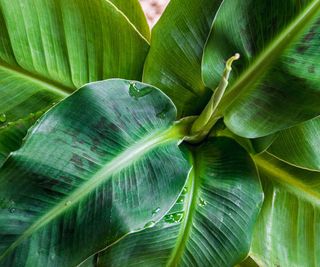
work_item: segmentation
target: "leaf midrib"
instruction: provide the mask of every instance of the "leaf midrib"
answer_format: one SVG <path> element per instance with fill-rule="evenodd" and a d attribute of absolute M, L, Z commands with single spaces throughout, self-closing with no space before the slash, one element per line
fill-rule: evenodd
<path fill-rule="evenodd" d="M 63 85 L 51 80 L 27 71 L 18 66 L 13 66 L 6 63 L 2 61 L 0 61 L 0 69 L 13 74 L 31 82 L 39 85 L 45 89 L 59 95 L 63 97 L 67 97 L 70 94 L 75 90 L 75 86 L 74 88 Z"/>
<path fill-rule="evenodd" d="M 277 38 L 260 54 L 247 70 L 242 73 L 242 74 L 230 88 L 225 95 L 220 103 L 220 113 L 223 113 L 240 95 L 255 87 L 251 86 L 256 83 L 262 75 L 264 75 L 270 66 L 281 54 L 297 37 L 308 24 L 320 10 L 320 0 L 315 0 L 309 4 L 297 18 L 291 22 L 289 26 L 279 34 Z"/>
<path fill-rule="evenodd" d="M 258 167 L 267 173 L 271 175 L 269 178 L 279 183 L 290 191 L 299 196 L 311 202 L 312 203 L 316 203 L 320 206 L 320 193 L 316 191 L 309 187 L 291 174 L 282 168 L 280 168 L 271 162 L 261 156 L 255 156 L 254 160 Z"/>
<path fill-rule="evenodd" d="M 198 193 L 199 189 L 199 183 L 197 175 L 197 168 L 195 167 L 196 163 L 196 158 L 195 153 L 192 153 L 192 157 L 190 158 L 190 162 L 193 167 L 189 175 L 187 186 L 191 192 L 188 195 L 186 204 L 185 205 L 185 216 L 179 232 L 179 236 L 175 248 L 170 257 L 167 264 L 167 267 L 174 267 L 178 266 L 184 251 L 189 238 L 190 231 L 192 227 L 193 219 L 192 219 L 196 210 Z"/>
<path fill-rule="evenodd" d="M 158 131 L 142 139 L 131 147 L 123 152 L 114 159 L 108 163 L 79 188 L 74 191 L 71 195 L 60 202 L 47 213 L 23 232 L 20 237 L 5 250 L 0 257 L 0 261 L 13 251 L 17 247 L 27 238 L 35 232 L 63 213 L 77 203 L 97 187 L 108 179 L 111 174 L 124 168 L 141 156 L 155 147 L 160 144 L 166 143 L 174 140 L 178 140 L 183 138 L 185 134 L 185 126 L 181 126 L 177 124 L 164 131 Z"/>

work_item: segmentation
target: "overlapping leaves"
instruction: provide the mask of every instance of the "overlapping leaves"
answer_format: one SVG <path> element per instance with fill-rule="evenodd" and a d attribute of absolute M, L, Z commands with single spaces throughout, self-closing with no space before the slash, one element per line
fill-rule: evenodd
<path fill-rule="evenodd" d="M 148 29 L 138 1 L 134 0 L 127 4 L 123 1 L 117 0 L 112 1 L 100 0 L 87 1 L 81 0 L 60 1 L 52 0 L 1 0 L 0 6 L 0 114 L 3 118 L 0 122 L 0 151 L 1 155 L 0 162 L 11 151 L 20 146 L 21 140 L 26 133 L 25 129 L 31 126 L 33 122 L 28 119 L 37 115 L 65 97 L 73 91 L 86 83 L 98 80 L 117 77 L 131 79 L 141 79 L 143 63 L 147 53 L 149 45 L 146 39 L 137 29 L 141 30 L 148 39 Z M 8 141 L 4 138 L 7 131 L 13 133 Z M 131 22 L 123 13 L 129 13 L 129 8 Z"/>
<path fill-rule="evenodd" d="M 229 139 L 215 136 L 215 131 L 201 146 L 185 146 L 182 152 L 179 145 L 190 132 L 192 117 L 177 124 L 175 107 L 167 97 L 152 86 L 121 80 L 112 80 L 86 86 L 48 112 L 30 132 L 23 147 L 12 154 L 0 170 L 0 265 L 19 266 L 74 266 L 104 248 L 85 264 L 124 266 L 138 265 L 153 266 L 210 266 L 228 266 L 239 263 L 248 253 L 253 227 L 262 197 L 260 186 L 252 161 L 242 148 Z M 188 115 L 199 115 L 219 81 L 226 59 L 238 51 L 242 58 L 234 67 L 229 87 L 218 107 L 219 117 L 223 117 L 230 136 L 238 141 L 251 152 L 268 152 L 254 158 L 260 172 L 266 199 L 255 230 L 250 256 L 263 266 L 317 266 L 319 261 L 318 186 L 319 182 L 318 121 L 320 96 L 319 27 L 320 0 L 268 1 L 237 0 L 193 1 L 172 0 L 153 32 L 150 51 L 144 69 L 143 79 L 164 91 L 178 107 L 178 118 Z M 140 80 L 148 48 L 149 32 L 137 1 L 107 0 L 81 1 L 42 1 L 0 0 L 0 7 L 0 97 L 0 164 L 11 151 L 18 149 L 25 132 L 45 110 L 85 83 L 112 77 Z M 188 187 L 172 208 L 185 183 Z"/>
<path fill-rule="evenodd" d="M 138 83 L 133 84 L 125 80 L 110 80 L 91 84 L 82 88 L 45 114 L 29 133 L 25 143 L 21 149 L 11 154 L 0 170 L 0 266 L 75 266 L 91 255 L 113 243 L 125 235 L 156 223 L 174 203 L 184 184 L 189 171 L 190 165 L 178 146 L 186 134 L 188 125 L 174 123 L 176 116 L 176 110 L 169 98 L 153 87 Z M 152 212 L 157 206 L 161 209 L 155 216 Z"/>

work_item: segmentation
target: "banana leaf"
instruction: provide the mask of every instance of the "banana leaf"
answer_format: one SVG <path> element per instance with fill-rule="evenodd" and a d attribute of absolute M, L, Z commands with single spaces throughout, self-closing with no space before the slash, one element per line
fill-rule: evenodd
<path fill-rule="evenodd" d="M 225 0 L 219 10 L 204 51 L 202 66 L 203 78 L 207 86 L 213 89 L 218 85 L 224 66 L 225 60 L 236 52 L 241 54 L 241 58 L 234 66 L 233 74 L 230 80 L 230 86 L 220 105 L 220 111 L 228 128 L 243 137 L 254 138 L 268 135 L 315 117 L 320 114 L 320 63 L 319 59 L 320 49 L 320 0 L 282 0 L 261 1 L 247 0 Z"/>
<path fill-rule="evenodd" d="M 292 266 L 307 267 L 320 265 L 320 176 L 320 172 L 303 170 L 287 164 L 266 153 L 254 158 L 259 170 L 265 195 L 265 199 L 254 232 L 252 246 L 250 254 L 253 259 L 261 266 Z"/>
<path fill-rule="evenodd" d="M 190 169 L 190 165 L 184 152 L 180 150 L 179 145 L 188 131 L 189 123 L 175 123 L 176 109 L 171 100 L 156 88 L 141 83 L 115 79 L 86 85 L 45 113 L 28 134 L 23 146 L 9 157 L 0 169 L 0 266 L 75 266 L 96 252 L 118 241 L 126 235 L 152 226 L 163 217 L 176 201 L 186 181 Z M 155 208 L 160 210 L 154 214 Z"/>
<path fill-rule="evenodd" d="M 23 123 L 27 130 L 32 124 L 28 117 L 47 109 L 86 83 L 98 80 L 117 77 L 137 80 L 141 79 L 143 65 L 149 46 L 148 41 L 137 29 L 144 29 L 146 25 L 144 16 L 136 21 L 136 28 L 119 8 L 125 11 L 126 6 L 134 7 L 132 13 L 137 13 L 141 8 L 136 0 L 131 0 L 126 3 L 119 1 L 97 0 L 88 1 L 82 0 L 0 0 L 0 122 L 1 158 L 5 157 L 9 152 L 15 150 L 21 139 L 27 133 L 15 126 Z M 8 140 L 4 137 L 9 130 L 18 138 L 15 140 Z"/>
<path fill-rule="evenodd" d="M 320 117 L 307 121 L 296 126 L 280 132 L 278 136 L 272 145 L 268 150 L 268 152 L 280 159 L 290 164 L 297 166 L 297 167 L 312 170 L 320 171 Z"/>
<path fill-rule="evenodd" d="M 201 75 L 201 62 L 204 46 L 210 32 L 211 25 L 215 18 L 215 14 L 219 7 L 222 0 L 171 0 L 162 16 L 152 31 L 151 47 L 144 66 L 143 81 L 156 86 L 168 95 L 174 102 L 178 110 L 178 117 L 182 117 L 190 115 L 199 114 L 207 103 L 212 92 L 204 85 Z"/>
<path fill-rule="evenodd" d="M 249 155 L 234 141 L 225 137 L 211 138 L 200 146 L 189 148 L 189 155 L 193 168 L 190 174 L 186 185 L 176 203 L 173 207 L 156 226 L 130 235 L 111 247 L 92 258 L 84 266 L 96 266 L 100 267 L 113 266 L 218 266 L 233 266 L 243 260 L 247 255 L 249 251 L 254 224 L 262 203 L 263 195 L 255 166 Z M 155 214 L 159 211 L 155 209 Z"/>

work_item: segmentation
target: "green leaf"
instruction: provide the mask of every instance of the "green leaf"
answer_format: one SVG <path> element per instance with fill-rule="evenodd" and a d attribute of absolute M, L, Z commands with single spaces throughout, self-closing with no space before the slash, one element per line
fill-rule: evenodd
<path fill-rule="evenodd" d="M 320 172 L 312 172 L 296 168 L 278 160 L 267 154 L 253 158 L 258 166 L 265 195 L 264 203 L 257 223 L 255 227 L 254 237 L 251 250 L 251 255 L 260 266 L 296 266 L 302 267 L 319 266 L 320 262 L 320 185 Z"/>
<path fill-rule="evenodd" d="M 211 139 L 200 146 L 191 148 L 193 151 L 190 157 L 193 167 L 185 187 L 175 205 L 155 227 L 130 235 L 100 254 L 94 259 L 89 260 L 97 263 L 97 266 L 184 266 L 232 266 L 246 257 L 250 247 L 253 227 L 261 205 L 263 196 L 254 164 L 246 152 L 236 143 L 230 139 L 221 137 L 219 138 Z"/>
<path fill-rule="evenodd" d="M 148 40 L 151 38 L 150 31 L 145 15 L 143 11 L 140 3 L 139 0 L 108 0 L 111 2 L 122 12 L 124 13 L 124 14 L 143 36 Z"/>
<path fill-rule="evenodd" d="M 320 171 L 320 117 L 308 121 L 286 130 L 280 132 L 277 138 L 272 145 L 268 150 L 272 154 L 278 158 L 298 167 L 307 169 L 312 170 L 316 170 Z"/>
<path fill-rule="evenodd" d="M 9 123 L 4 126 L 0 127 L 0 167 L 12 150 L 13 151 L 14 151 L 20 148 L 22 141 L 31 125 L 33 125 L 36 121 L 36 120 L 45 112 L 41 111 L 35 114 L 31 113 L 28 117 L 19 120 L 15 122 Z"/>
<path fill-rule="evenodd" d="M 152 31 L 151 47 L 145 65 L 144 70 L 143 81 L 155 85 L 168 95 L 173 101 L 177 107 L 178 111 L 178 117 L 189 115 L 199 114 L 205 106 L 210 97 L 212 91 L 206 88 L 201 77 L 201 60 L 204 46 L 217 10 L 222 0 L 204 0 L 190 1 L 186 4 L 186 0 L 171 0 L 161 18 Z"/>
<path fill-rule="evenodd" d="M 244 261 L 234 267 L 259 267 L 259 265 L 250 257 L 248 257 L 248 258 L 244 260 Z M 81 267 L 83 267 L 82 265 Z"/>
<path fill-rule="evenodd" d="M 149 46 L 145 38 L 136 30 L 125 16 L 110 1 L 100 0 L 87 1 L 83 0 L 9 0 L 0 0 L 0 114 L 5 114 L 7 120 L 0 122 L 0 127 L 12 122 L 22 119 L 26 121 L 30 114 L 49 108 L 52 104 L 64 98 L 77 88 L 88 82 L 109 78 L 118 77 L 137 80 L 141 79 L 143 65 Z M 2 155 L 5 151 L 0 151 Z"/>
<path fill-rule="evenodd" d="M 320 115 L 320 62 L 318 58 L 320 51 L 320 0 L 286 0 L 282 1 L 226 0 L 221 6 L 218 13 L 205 49 L 202 67 L 205 84 L 213 90 L 218 84 L 226 59 L 236 52 L 241 54 L 241 58 L 235 65 L 229 88 L 220 105 L 220 111 L 225 117 L 225 122 L 229 129 L 242 137 L 254 138 L 268 135 Z"/>
<path fill-rule="evenodd" d="M 170 99 L 156 88 L 141 83 L 115 79 L 86 85 L 46 113 L 28 134 L 26 141 L 20 149 L 12 153 L 0 170 L 0 266 L 75 266 L 96 252 L 117 241 L 126 234 L 151 226 L 158 221 L 174 204 L 188 176 L 190 165 L 178 146 L 186 134 L 190 125 L 173 123 L 176 118 L 176 109 Z M 155 216 L 151 213 L 158 206 L 161 210 Z"/>

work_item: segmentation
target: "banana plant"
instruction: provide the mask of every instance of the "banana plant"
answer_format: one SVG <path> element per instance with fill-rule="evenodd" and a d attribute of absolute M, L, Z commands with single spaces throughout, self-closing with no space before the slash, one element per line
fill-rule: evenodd
<path fill-rule="evenodd" d="M 80 266 L 84 267 L 131 266 L 320 266 L 320 192 L 319 125 L 320 105 L 320 0 L 255 1 L 251 0 L 172 0 L 150 34 L 138 0 L 69 0 L 0 0 L 0 266 Z"/>

